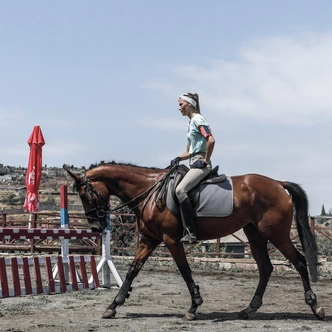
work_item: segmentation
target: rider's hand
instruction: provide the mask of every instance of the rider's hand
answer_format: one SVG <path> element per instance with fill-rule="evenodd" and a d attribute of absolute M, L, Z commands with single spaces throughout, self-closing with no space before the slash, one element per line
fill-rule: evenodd
<path fill-rule="evenodd" d="M 181 157 L 176 157 L 175 159 L 171 160 L 170 164 L 172 167 L 175 163 L 176 164 L 178 165 L 181 160 Z"/>

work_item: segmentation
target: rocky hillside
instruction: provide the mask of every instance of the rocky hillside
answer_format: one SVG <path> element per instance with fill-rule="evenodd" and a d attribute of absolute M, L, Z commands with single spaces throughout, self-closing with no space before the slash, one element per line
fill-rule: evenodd
<path fill-rule="evenodd" d="M 68 204 L 73 205 L 81 205 L 78 195 L 72 192 L 72 180 L 62 168 L 54 168 L 43 170 L 39 191 L 41 204 L 41 208 L 46 205 L 48 206 L 59 205 L 60 201 L 59 191 L 61 186 L 64 185 L 68 186 Z M 16 169 L 16 170 L 1 176 L 0 177 L 0 209 L 7 210 L 18 209 L 22 209 L 24 203 L 26 192 L 25 180 L 26 174 L 26 169 Z"/>

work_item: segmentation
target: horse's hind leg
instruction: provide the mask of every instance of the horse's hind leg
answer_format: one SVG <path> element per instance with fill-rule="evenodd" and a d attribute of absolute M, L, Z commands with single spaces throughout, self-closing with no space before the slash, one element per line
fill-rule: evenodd
<path fill-rule="evenodd" d="M 128 293 L 132 290 L 131 285 L 134 279 L 138 274 L 144 264 L 148 258 L 155 249 L 161 242 L 148 237 L 141 237 L 139 248 L 137 249 L 135 257 L 128 271 L 125 279 L 118 293 L 111 304 L 107 308 L 102 317 L 103 318 L 114 318 L 116 314 L 116 307 L 123 304 L 130 294 Z"/>
<path fill-rule="evenodd" d="M 253 225 L 249 224 L 243 229 L 247 237 L 250 244 L 252 255 L 256 262 L 258 267 L 259 273 L 259 283 L 255 292 L 255 294 L 251 301 L 249 306 L 244 310 L 239 313 L 239 317 L 243 319 L 248 319 L 251 313 L 256 312 L 261 306 L 264 293 L 271 274 L 273 270 L 273 266 L 271 262 L 268 254 L 267 245 L 267 240 L 261 236 L 257 229 Z"/>
<path fill-rule="evenodd" d="M 192 277 L 192 273 L 186 257 L 184 249 L 182 244 L 178 242 L 174 242 L 173 240 L 169 240 L 165 239 L 165 244 L 168 249 L 172 255 L 172 256 L 176 263 L 183 278 L 186 283 L 191 296 L 191 306 L 184 318 L 188 320 L 194 320 L 197 318 L 196 311 L 198 307 L 204 302 L 200 294 L 198 285 L 196 285 Z"/>
<path fill-rule="evenodd" d="M 274 240 L 276 239 L 271 239 L 271 243 L 290 261 L 299 273 L 301 277 L 304 289 L 305 295 L 305 301 L 310 307 L 315 316 L 319 319 L 324 319 L 325 315 L 325 312 L 323 308 L 319 306 L 317 300 L 316 296 L 312 290 L 310 285 L 309 276 L 306 260 L 304 256 L 295 248 L 291 241 L 289 237 L 284 236 L 282 239 Z"/>

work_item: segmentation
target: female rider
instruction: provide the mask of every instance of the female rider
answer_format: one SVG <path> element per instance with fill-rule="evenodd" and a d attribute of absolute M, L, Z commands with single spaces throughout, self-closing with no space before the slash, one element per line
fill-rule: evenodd
<path fill-rule="evenodd" d="M 215 145 L 215 141 L 209 126 L 206 120 L 200 113 L 199 97 L 197 93 L 185 93 L 178 98 L 179 109 L 183 116 L 188 116 L 189 120 L 187 135 L 187 144 L 185 152 L 180 156 L 172 160 L 170 164 L 178 163 L 182 160 L 189 160 L 190 169 L 183 179 L 176 188 L 176 195 L 179 201 L 180 207 L 181 217 L 184 229 L 183 239 L 179 240 L 183 243 L 197 243 L 194 219 L 194 210 L 187 193 L 198 184 L 203 179 L 208 175 L 212 168 L 211 160 L 210 159 Z"/>

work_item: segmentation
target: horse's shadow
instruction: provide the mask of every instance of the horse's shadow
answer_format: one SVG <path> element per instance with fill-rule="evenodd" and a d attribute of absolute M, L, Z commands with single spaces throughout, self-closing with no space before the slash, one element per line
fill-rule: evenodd
<path fill-rule="evenodd" d="M 282 320 L 292 320 L 297 321 L 295 320 L 308 321 L 319 321 L 313 314 L 307 313 L 309 314 L 303 313 L 291 313 L 287 312 L 269 313 L 260 312 L 258 313 L 253 313 L 248 320 L 251 321 L 255 320 L 259 321 Z M 211 320 L 216 322 L 221 321 L 231 321 L 240 320 L 245 321 L 247 320 L 240 317 L 238 312 L 213 312 L 205 314 L 198 314 L 198 320 Z M 332 316 L 326 316 L 323 321 L 332 321 Z"/>
<path fill-rule="evenodd" d="M 309 321 L 315 321 L 319 320 L 313 315 L 314 314 L 281 312 L 277 313 L 256 313 L 252 314 L 248 320 L 251 321 L 257 320 L 260 321 L 292 320 Z M 197 313 L 197 320 L 204 321 L 211 321 L 215 322 L 232 321 L 239 320 L 246 321 L 246 319 L 240 318 L 238 312 L 213 312 L 209 313 Z M 140 318 L 177 318 L 182 319 L 185 315 L 175 314 L 160 314 L 132 313 L 128 313 L 123 318 L 127 319 Z M 332 316 L 326 316 L 322 322 L 332 322 Z"/>

